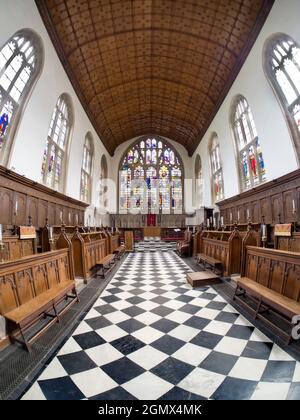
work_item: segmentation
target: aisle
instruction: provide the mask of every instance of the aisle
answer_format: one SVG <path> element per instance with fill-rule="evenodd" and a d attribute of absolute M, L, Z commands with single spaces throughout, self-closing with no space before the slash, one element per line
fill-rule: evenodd
<path fill-rule="evenodd" d="M 293 359 L 254 327 L 210 287 L 194 290 L 184 281 L 190 268 L 173 252 L 157 252 L 153 253 L 138 253 L 129 255 L 107 288 L 73 334 L 22 399 L 98 399 L 102 400 L 153 399 L 272 399 L 300 398 L 300 364 Z"/>

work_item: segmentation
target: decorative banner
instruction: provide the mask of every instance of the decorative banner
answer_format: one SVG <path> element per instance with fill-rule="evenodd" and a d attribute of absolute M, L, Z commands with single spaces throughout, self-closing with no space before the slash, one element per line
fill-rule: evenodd
<path fill-rule="evenodd" d="M 275 226 L 275 236 L 284 236 L 288 237 L 292 236 L 292 224 L 278 224 L 276 225 Z"/>
<path fill-rule="evenodd" d="M 35 239 L 36 237 L 36 231 L 34 226 L 20 226 L 20 239 Z"/>

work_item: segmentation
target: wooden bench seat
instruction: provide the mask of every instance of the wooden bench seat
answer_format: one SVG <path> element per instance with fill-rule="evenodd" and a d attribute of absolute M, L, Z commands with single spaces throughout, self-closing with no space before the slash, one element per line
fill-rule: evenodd
<path fill-rule="evenodd" d="M 70 306 L 79 301 L 76 291 L 71 249 L 60 249 L 55 251 L 21 258 L 17 260 L 0 263 L 0 314 L 6 318 L 9 336 L 12 342 L 17 341 L 21 342 L 30 351 L 32 343 L 55 322 L 59 322 L 59 318 Z"/>
<path fill-rule="evenodd" d="M 115 249 L 113 253 L 117 256 L 118 259 L 122 259 L 120 258 L 124 255 L 125 251 L 125 245 L 122 245 L 120 246 L 116 249 Z"/>
<path fill-rule="evenodd" d="M 262 285 L 248 278 L 245 277 L 238 280 L 237 285 L 239 289 L 244 290 L 252 294 L 252 296 L 256 297 L 259 301 L 257 311 L 259 311 L 262 304 L 264 304 L 271 307 L 285 315 L 286 317 L 291 318 L 295 315 L 300 315 L 300 302 L 297 302 L 285 296 Z"/>
<path fill-rule="evenodd" d="M 237 285 L 233 299 L 238 301 L 247 307 L 254 317 L 262 320 L 275 330 L 280 335 L 286 338 L 288 344 L 292 339 L 293 317 L 300 314 L 300 254 L 272 249 L 262 248 L 251 246 L 246 247 L 245 261 L 241 278 L 237 280 Z"/>
<path fill-rule="evenodd" d="M 96 267 L 102 269 L 102 273 L 99 275 L 101 276 L 105 279 L 105 275 L 111 270 L 113 265 L 115 261 L 115 256 L 114 254 L 110 254 L 97 261 L 96 263 Z"/>
<path fill-rule="evenodd" d="M 197 255 L 197 259 L 198 263 L 203 265 L 203 266 L 205 270 L 207 265 L 212 268 L 212 269 L 216 274 L 217 270 L 220 274 L 221 275 L 223 275 L 223 266 L 222 262 L 214 258 L 201 253 Z"/>

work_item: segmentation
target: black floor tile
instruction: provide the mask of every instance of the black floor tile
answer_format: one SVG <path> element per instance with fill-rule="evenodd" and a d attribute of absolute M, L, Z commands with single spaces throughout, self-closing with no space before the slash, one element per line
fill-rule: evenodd
<path fill-rule="evenodd" d="M 169 356 L 169 358 L 165 360 L 161 363 L 152 369 L 151 368 L 151 372 L 163 379 L 175 385 L 185 378 L 191 371 L 195 369 L 194 367 L 188 364 L 173 358 Z"/>
<path fill-rule="evenodd" d="M 64 377 L 60 378 L 37 381 L 42 390 L 47 400 L 81 400 L 85 397 L 75 384 L 70 377 Z"/>
<path fill-rule="evenodd" d="M 75 374 L 78 373 L 92 369 L 96 367 L 96 365 L 88 356 L 84 351 L 79 351 L 81 352 L 77 352 L 65 355 L 58 356 L 58 359 L 62 365 L 69 375 Z"/>
<path fill-rule="evenodd" d="M 121 385 L 122 384 L 129 381 L 145 372 L 145 370 L 138 365 L 133 362 L 125 357 L 123 358 L 103 366 L 100 368 L 116 382 Z"/>

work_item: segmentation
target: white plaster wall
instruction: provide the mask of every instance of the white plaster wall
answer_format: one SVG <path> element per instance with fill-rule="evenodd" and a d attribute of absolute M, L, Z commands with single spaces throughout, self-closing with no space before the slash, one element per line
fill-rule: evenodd
<path fill-rule="evenodd" d="M 59 96 L 65 92 L 69 94 L 72 100 L 74 115 L 74 124 L 70 142 L 70 148 L 68 158 L 68 167 L 65 193 L 73 198 L 80 199 L 80 181 L 83 147 L 86 134 L 89 130 L 93 135 L 95 151 L 93 170 L 93 182 L 92 205 L 96 207 L 98 200 L 97 191 L 97 185 L 100 175 L 100 167 L 101 157 L 104 152 L 109 163 L 110 158 L 108 153 L 92 126 L 73 89 L 69 80 L 61 64 L 43 23 L 36 6 L 34 0 L 0 0 L 1 9 L 6 16 L 2 16 L 0 28 L 0 45 L 4 44 L 14 33 L 23 28 L 33 29 L 42 39 L 45 52 L 44 68 L 24 111 L 15 137 L 14 146 L 8 168 L 12 168 L 17 172 L 37 182 L 41 182 L 41 163 L 49 126 L 54 107 Z"/>
<path fill-rule="evenodd" d="M 197 153 L 201 155 L 204 177 L 204 204 L 211 205 L 211 197 L 210 168 L 208 150 L 208 144 L 213 132 L 218 134 L 223 167 L 225 198 L 233 196 L 239 193 L 239 185 L 237 175 L 233 137 L 230 126 L 229 119 L 231 102 L 235 95 L 240 94 L 244 95 L 250 104 L 254 117 L 266 165 L 267 175 L 267 180 L 271 180 L 294 170 L 298 167 L 293 144 L 286 121 L 271 87 L 264 74 L 262 62 L 262 53 L 265 40 L 277 32 L 283 32 L 288 34 L 300 44 L 300 27 L 299 23 L 300 9 L 300 0 L 276 0 L 268 18 L 258 38 L 225 100 L 193 156 L 193 168 Z"/>

